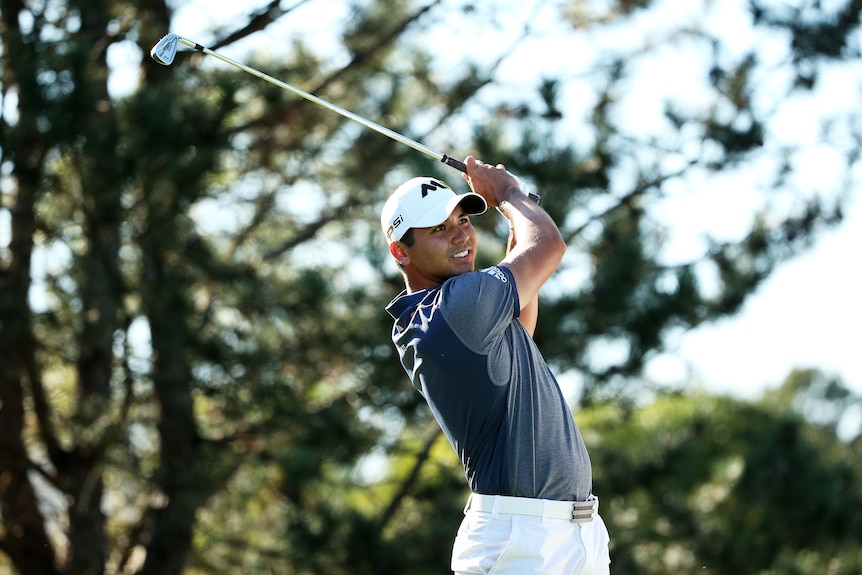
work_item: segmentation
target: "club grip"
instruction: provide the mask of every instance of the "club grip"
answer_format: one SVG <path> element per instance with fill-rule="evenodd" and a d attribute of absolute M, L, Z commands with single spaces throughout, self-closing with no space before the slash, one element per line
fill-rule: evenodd
<path fill-rule="evenodd" d="M 467 173 L 467 169 L 466 165 L 462 162 L 456 159 L 444 154 L 442 158 L 441 157 L 441 162 L 466 174 Z"/>
<path fill-rule="evenodd" d="M 542 199 L 540 195 L 533 193 L 525 183 L 516 176 L 512 174 L 518 182 L 519 186 L 524 194 L 528 196 L 529 199 L 538 205 L 541 205 Z M 466 166 L 463 162 L 444 154 L 441 159 L 441 162 L 466 174 L 467 170 Z"/>

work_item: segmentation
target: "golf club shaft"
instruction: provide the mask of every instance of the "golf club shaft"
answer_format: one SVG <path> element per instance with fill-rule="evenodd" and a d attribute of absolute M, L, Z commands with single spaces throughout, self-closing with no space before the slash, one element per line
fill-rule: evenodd
<path fill-rule="evenodd" d="M 197 43 L 177 35 L 178 41 L 188 47 L 214 57 L 228 64 L 244 71 L 340 115 L 363 125 L 379 133 L 416 150 L 464 173 L 468 172 L 464 163 L 447 155 L 441 153 L 365 118 L 326 101 L 300 89 L 250 67 L 224 56 Z"/>

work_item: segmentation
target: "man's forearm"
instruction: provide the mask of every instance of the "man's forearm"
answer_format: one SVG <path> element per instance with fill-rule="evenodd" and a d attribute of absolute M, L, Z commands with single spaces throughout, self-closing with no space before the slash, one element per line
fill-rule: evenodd
<path fill-rule="evenodd" d="M 521 307 L 519 320 L 531 337 L 534 335 L 535 329 L 537 323 L 539 310 L 538 293 L 529 302 L 521 302 Z M 506 254 L 508 255 L 514 250 L 517 243 L 517 237 L 514 226 L 509 221 L 509 233 L 506 248 Z"/>
<path fill-rule="evenodd" d="M 535 248 L 542 248 L 563 243 L 562 236 L 553 220 L 547 212 L 519 191 L 511 194 L 500 202 L 496 209 L 508 220 L 510 227 L 510 233 L 507 245 L 507 256 L 516 250 L 531 250 Z"/>

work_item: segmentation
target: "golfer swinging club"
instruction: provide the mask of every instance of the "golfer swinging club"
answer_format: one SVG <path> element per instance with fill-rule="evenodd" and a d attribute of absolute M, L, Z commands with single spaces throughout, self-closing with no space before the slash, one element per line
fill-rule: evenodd
<path fill-rule="evenodd" d="M 454 545 L 451 566 L 456 574 L 526 575 L 531 574 L 562 575 L 609 574 L 608 533 L 598 513 L 598 500 L 592 493 L 591 465 L 583 439 L 554 377 L 532 339 L 537 319 L 539 290 L 556 269 L 567 247 L 552 218 L 521 191 L 517 180 L 501 166 L 486 165 L 467 156 L 465 179 L 473 191 L 460 195 L 435 178 L 413 178 L 396 189 L 383 208 L 380 221 L 391 252 L 404 276 L 406 288 L 386 309 L 396 321 L 391 335 L 407 374 L 428 405 L 463 464 L 471 492 Z M 511 224 L 505 258 L 496 266 L 475 271 L 477 235 L 469 216 L 483 214 L 488 206 L 496 208 Z"/>

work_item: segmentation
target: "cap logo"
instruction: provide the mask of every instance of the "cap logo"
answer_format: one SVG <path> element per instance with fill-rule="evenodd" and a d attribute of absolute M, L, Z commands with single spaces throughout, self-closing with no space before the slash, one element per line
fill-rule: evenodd
<path fill-rule="evenodd" d="M 421 195 L 424 199 L 430 192 L 441 188 L 448 189 L 446 185 L 438 181 L 430 180 L 430 181 L 422 184 L 421 189 Z"/>

